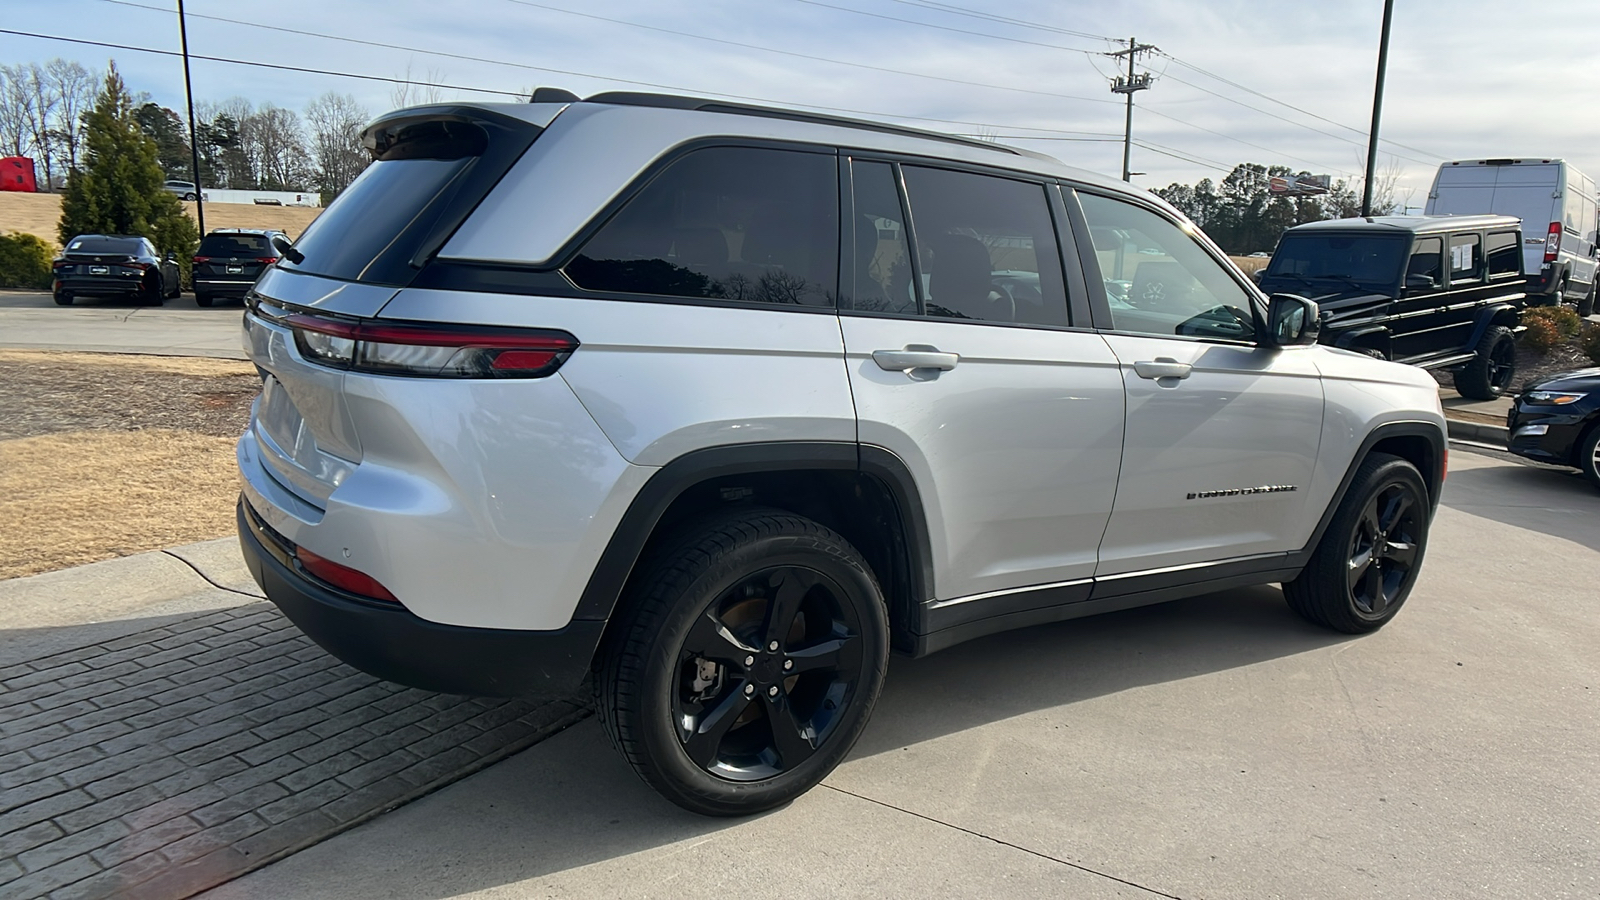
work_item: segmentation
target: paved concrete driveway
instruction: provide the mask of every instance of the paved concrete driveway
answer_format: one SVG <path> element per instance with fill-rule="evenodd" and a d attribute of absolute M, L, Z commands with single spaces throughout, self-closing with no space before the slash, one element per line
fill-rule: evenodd
<path fill-rule="evenodd" d="M 241 346 L 241 306 L 236 302 L 220 301 L 215 307 L 203 309 L 196 306 L 191 294 L 168 300 L 163 307 L 147 307 L 116 299 L 80 298 L 70 307 L 57 307 L 47 292 L 0 291 L 0 347 L 155 354 L 245 359 Z"/>
<path fill-rule="evenodd" d="M 1574 476 L 1456 450 L 1423 581 L 1393 626 L 1358 640 L 1324 633 L 1294 619 L 1275 588 L 1244 590 L 985 639 L 921 660 L 896 660 L 873 722 L 851 758 L 820 787 L 787 808 L 745 821 L 688 816 L 653 796 L 617 759 L 591 720 L 486 771 L 208 894 L 212 898 L 638 897 L 715 895 L 744 897 L 884 896 L 1593 898 L 1600 891 L 1600 497 Z"/>

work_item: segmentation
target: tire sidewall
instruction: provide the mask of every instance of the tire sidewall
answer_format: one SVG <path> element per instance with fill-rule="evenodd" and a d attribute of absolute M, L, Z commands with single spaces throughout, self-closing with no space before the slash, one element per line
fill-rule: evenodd
<path fill-rule="evenodd" d="M 1334 523 L 1338 542 L 1335 546 L 1342 560 L 1348 560 L 1361 515 L 1374 496 L 1391 485 L 1403 483 L 1410 486 L 1418 504 L 1416 537 L 1417 553 L 1409 573 L 1398 594 L 1381 615 L 1375 616 L 1362 612 L 1355 603 L 1354 594 L 1347 581 L 1341 585 L 1346 611 L 1351 620 L 1370 630 L 1375 630 L 1394 617 L 1407 600 L 1419 577 L 1426 550 L 1431 522 L 1426 506 L 1429 502 L 1426 484 L 1413 465 L 1401 459 L 1391 459 L 1375 469 L 1353 497 L 1354 502 L 1344 508 Z"/>
<path fill-rule="evenodd" d="M 671 785 L 685 787 L 692 793 L 686 798 L 699 807 L 709 803 L 727 807 L 749 806 L 754 809 L 779 805 L 808 790 L 839 763 L 858 739 L 881 689 L 888 652 L 887 614 L 877 584 L 861 563 L 822 548 L 814 536 L 775 535 L 740 544 L 697 575 L 675 601 L 645 649 L 640 690 L 640 735 L 649 755 Z M 860 619 L 865 673 L 840 725 L 819 750 L 798 767 L 762 781 L 734 783 L 703 770 L 687 756 L 671 722 L 679 650 L 694 622 L 718 596 L 755 571 L 787 565 L 804 566 L 826 574 L 848 595 Z M 738 814 L 741 809 L 705 810 Z"/>
<path fill-rule="evenodd" d="M 1600 422 L 1596 422 L 1586 431 L 1577 444 L 1577 457 L 1575 461 L 1579 470 L 1594 488 L 1600 489 L 1600 471 L 1596 470 L 1595 459 L 1596 445 L 1600 443 Z"/>

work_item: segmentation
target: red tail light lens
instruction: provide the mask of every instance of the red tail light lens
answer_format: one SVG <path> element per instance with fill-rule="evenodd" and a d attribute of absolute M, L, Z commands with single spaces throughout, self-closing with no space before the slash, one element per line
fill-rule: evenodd
<path fill-rule="evenodd" d="M 298 349 L 307 360 L 324 365 L 372 373 L 435 378 L 539 378 L 554 373 L 580 344 L 576 337 L 559 330 L 474 327 L 344 321 L 303 314 L 291 314 L 285 320 L 293 330 Z"/>
<path fill-rule="evenodd" d="M 360 596 L 399 604 L 396 597 L 380 583 L 366 574 L 326 559 L 302 547 L 296 549 L 296 558 L 305 570 L 319 579 L 341 589 Z"/>
<path fill-rule="evenodd" d="M 210 262 L 211 258 L 203 256 L 195 256 L 191 259 L 193 264 L 202 264 Z"/>
<path fill-rule="evenodd" d="M 1562 223 L 1553 221 L 1549 226 L 1546 241 L 1543 262 L 1550 263 L 1555 261 L 1559 253 L 1562 235 Z"/>
<path fill-rule="evenodd" d="M 267 257 L 261 257 L 256 259 L 256 262 L 266 265 L 276 264 L 280 257 L 272 256 Z"/>

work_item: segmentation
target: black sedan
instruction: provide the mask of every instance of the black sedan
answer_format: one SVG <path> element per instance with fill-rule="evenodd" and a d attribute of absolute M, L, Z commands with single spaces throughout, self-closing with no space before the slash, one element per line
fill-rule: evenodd
<path fill-rule="evenodd" d="M 129 297 L 150 305 L 160 305 L 168 298 L 178 296 L 181 290 L 180 271 L 176 259 L 170 254 L 161 256 L 149 239 L 135 236 L 89 234 L 77 236 L 68 241 L 65 250 L 52 264 L 52 294 L 57 305 L 71 305 L 76 296 Z"/>
<path fill-rule="evenodd" d="M 1511 452 L 1541 462 L 1575 467 L 1581 470 L 1592 484 L 1600 489 L 1600 367 L 1560 375 L 1525 390 L 1517 397 L 1508 416 L 1509 439 L 1508 448 Z"/>

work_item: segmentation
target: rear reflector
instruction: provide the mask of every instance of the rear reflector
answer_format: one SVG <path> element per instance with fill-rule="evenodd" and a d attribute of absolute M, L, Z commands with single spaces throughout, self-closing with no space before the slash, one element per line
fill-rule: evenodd
<path fill-rule="evenodd" d="M 366 574 L 323 558 L 300 546 L 296 551 L 296 558 L 305 570 L 319 579 L 341 589 L 363 597 L 395 603 L 399 602 L 396 597 L 377 581 Z"/>
<path fill-rule="evenodd" d="M 1559 253 L 1562 234 L 1562 223 L 1553 221 L 1549 226 L 1545 246 L 1543 261 L 1549 263 L 1554 262 Z"/>
<path fill-rule="evenodd" d="M 539 378 L 554 373 L 579 345 L 578 339 L 565 331 L 543 329 L 526 329 L 339 320 L 304 314 L 290 314 L 285 321 L 293 329 L 298 349 L 307 360 L 323 365 L 371 373 L 434 378 Z"/>

